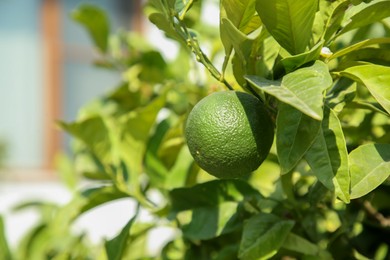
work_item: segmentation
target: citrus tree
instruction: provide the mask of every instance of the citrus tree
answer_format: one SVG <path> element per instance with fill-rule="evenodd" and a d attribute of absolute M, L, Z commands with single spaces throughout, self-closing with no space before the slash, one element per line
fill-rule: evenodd
<path fill-rule="evenodd" d="M 219 27 L 202 24 L 201 12 L 207 12 L 204 0 L 148 0 L 145 6 L 145 13 L 149 20 L 180 46 L 176 59 L 168 60 L 143 38 L 128 32 L 110 33 L 109 21 L 102 9 L 84 4 L 72 13 L 73 19 L 85 27 L 101 56 L 95 65 L 122 73 L 123 81 L 110 92 L 84 107 L 75 122 L 60 122 L 61 128 L 74 137 L 73 157 L 59 161 L 64 178 L 75 191 L 74 200 L 64 208 L 56 209 L 49 219 L 26 240 L 24 254 L 34 250 L 42 257 L 55 256 L 67 251 L 69 257 L 99 257 L 103 259 L 273 259 L 384 259 L 390 257 L 390 186 L 390 0 L 223 0 L 219 1 Z M 61 244 L 61 232 L 53 230 L 53 226 L 67 228 L 76 218 L 92 208 L 122 198 L 130 198 L 138 202 L 135 214 L 115 237 L 104 242 L 100 250 L 88 250 L 89 245 L 81 244 L 84 250 L 73 251 L 75 241 L 85 241 L 80 237 L 72 237 L 67 245 Z M 156 255 L 142 249 L 150 230 L 166 225 L 176 232 Z M 89 179 L 91 186 L 80 190 L 76 188 L 79 175 Z M 139 216 L 139 211 L 148 211 L 155 221 L 145 222 Z M 37 243 L 43 237 L 51 237 L 51 242 Z"/>

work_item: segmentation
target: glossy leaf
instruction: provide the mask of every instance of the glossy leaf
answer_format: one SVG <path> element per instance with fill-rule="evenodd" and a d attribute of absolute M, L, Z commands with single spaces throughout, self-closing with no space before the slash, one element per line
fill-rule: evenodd
<path fill-rule="evenodd" d="M 108 44 L 108 40 L 109 32 L 110 28 L 108 19 L 104 10 L 92 5 L 87 4 L 83 4 L 71 13 L 72 18 L 79 23 L 85 27 L 97 48 L 103 53 L 107 53 Z"/>
<path fill-rule="evenodd" d="M 220 3 L 220 36 L 225 49 L 225 53 L 227 57 L 229 57 L 233 47 L 232 38 L 230 35 L 233 33 L 232 30 L 236 29 L 241 32 L 245 33 L 251 31 L 250 27 L 253 27 L 252 20 L 254 19 L 255 11 L 255 0 L 221 0 Z M 225 24 L 230 23 L 227 25 Z"/>
<path fill-rule="evenodd" d="M 285 58 L 281 60 L 281 62 L 287 73 L 291 72 L 296 69 L 309 62 L 317 60 L 319 58 L 324 42 L 320 41 L 310 50 L 306 52 L 296 55 L 288 57 Z"/>
<path fill-rule="evenodd" d="M 255 0 L 223 0 L 220 2 L 221 18 L 229 19 L 235 27 L 242 32 L 248 31 L 248 26 L 250 26 L 251 22 L 254 18 L 255 14 Z"/>
<path fill-rule="evenodd" d="M 346 14 L 345 21 L 342 25 L 342 29 L 339 34 L 340 35 L 347 32 L 357 28 L 360 28 L 367 25 L 381 20 L 390 16 L 390 1 L 386 0 L 374 1 L 367 4 L 363 3 L 360 5 L 350 8 Z"/>
<path fill-rule="evenodd" d="M 280 164 L 282 173 L 286 173 L 292 170 L 302 158 L 306 152 L 310 147 L 316 138 L 321 126 L 321 122 L 313 119 L 305 115 L 299 111 L 288 105 L 280 104 L 279 107 L 279 111 L 277 116 L 276 131 L 276 144 L 279 162 Z"/>
<path fill-rule="evenodd" d="M 311 33 L 315 15 L 318 7 L 318 0 L 280 0 L 276 1 L 262 0 L 258 0 L 256 3 L 256 9 L 259 14 L 262 21 L 267 29 L 280 45 L 293 55 L 305 52 L 311 38 Z"/>
<path fill-rule="evenodd" d="M 249 49 L 242 48 L 244 43 L 246 42 L 250 42 L 251 40 L 243 33 L 238 30 L 231 21 L 225 18 L 222 18 L 221 21 L 220 25 L 221 29 L 221 33 L 224 32 L 222 36 L 221 34 L 221 38 L 225 43 L 225 50 L 228 51 L 230 50 L 227 48 L 234 48 L 236 52 L 240 57 L 243 60 L 245 60 L 247 55 L 243 51 L 249 52 L 251 50 Z"/>
<path fill-rule="evenodd" d="M 340 198 L 340 199 L 348 204 L 349 200 L 350 178 L 349 173 L 348 154 L 345 140 L 340 121 L 334 111 L 326 107 L 325 108 L 325 115 L 323 120 L 321 129 L 312 145 L 305 155 L 306 160 L 310 166 L 314 174 L 324 186 L 330 190 L 335 192 L 336 196 Z"/>
<path fill-rule="evenodd" d="M 341 72 L 341 75 L 348 77 L 365 85 L 372 95 L 382 106 L 390 115 L 390 67 L 383 66 L 377 65 L 362 65 L 360 66 L 351 67 Z"/>
<path fill-rule="evenodd" d="M 290 220 L 284 220 L 271 214 L 262 213 L 254 216 L 245 222 L 242 238 L 239 251 L 239 258 L 248 260 L 255 259 L 266 259 L 276 254 L 279 249 L 283 244 L 286 238 L 294 225 L 294 222 Z"/>
<path fill-rule="evenodd" d="M 335 1 L 334 5 L 332 6 L 332 10 L 327 21 L 323 37 L 327 45 L 332 40 L 336 33 L 340 30 L 343 19 L 346 11 L 350 5 L 350 1 Z"/>
<path fill-rule="evenodd" d="M 321 120 L 323 113 L 323 92 L 333 83 L 327 67 L 322 61 L 316 61 L 312 66 L 299 69 L 293 72 L 288 74 L 283 78 L 281 83 L 274 81 L 266 80 L 256 76 L 246 76 L 246 79 L 254 86 L 275 97 L 281 101 L 294 107 L 303 113 L 317 120 Z"/>
<path fill-rule="evenodd" d="M 378 48 L 370 47 L 372 48 L 365 48 L 354 51 L 351 52 L 344 56 L 340 62 L 337 68 L 337 70 L 343 70 L 351 66 L 354 66 L 354 63 L 361 62 L 366 62 L 369 64 L 375 64 L 385 66 L 390 66 L 390 49 Z"/>
<path fill-rule="evenodd" d="M 331 90 L 327 92 L 326 101 L 326 105 L 330 108 L 337 113 L 341 112 L 345 106 L 349 103 L 355 98 L 356 94 L 356 83 L 350 79 L 349 78 L 341 77 L 341 78 L 337 80 Z"/>
<path fill-rule="evenodd" d="M 238 83 L 242 86 L 247 86 L 247 83 L 244 77 L 246 75 L 256 75 L 264 77 L 272 77 L 273 69 L 277 57 L 281 48 L 279 44 L 272 38 L 266 30 L 262 30 L 255 39 L 251 39 L 236 29 L 234 30 L 230 30 L 231 34 L 229 35 L 231 38 L 235 52 L 232 62 L 233 70 L 234 75 Z"/>
<path fill-rule="evenodd" d="M 340 50 L 333 54 L 329 57 L 329 60 L 337 58 L 347 54 L 354 51 L 364 48 L 368 46 L 379 44 L 383 44 L 390 43 L 390 38 L 386 37 L 387 38 L 380 38 L 368 39 L 355 44 L 349 46 Z"/>
<path fill-rule="evenodd" d="M 125 226 L 116 237 L 110 240 L 105 242 L 105 246 L 107 257 L 110 260 L 118 260 L 123 259 L 123 255 L 125 254 L 128 241 L 130 237 L 130 230 L 134 223 L 136 218 L 132 217 Z"/>
<path fill-rule="evenodd" d="M 376 188 L 390 176 L 390 144 L 366 144 L 359 147 L 352 151 L 349 155 L 351 178 L 351 199 L 358 198 L 367 194 Z"/>

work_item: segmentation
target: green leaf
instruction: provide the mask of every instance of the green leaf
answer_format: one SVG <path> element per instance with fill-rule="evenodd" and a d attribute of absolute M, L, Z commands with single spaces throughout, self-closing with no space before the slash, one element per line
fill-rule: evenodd
<path fill-rule="evenodd" d="M 238 209 L 239 203 L 245 199 L 253 199 L 260 198 L 260 193 L 244 181 L 238 180 L 216 180 L 193 186 L 189 188 L 179 188 L 175 189 L 170 192 L 171 208 L 171 214 L 175 215 L 183 211 L 187 211 L 191 210 L 192 216 L 189 222 L 182 227 L 183 235 L 191 239 L 199 240 L 209 239 L 232 232 L 242 225 L 242 215 Z"/>
<path fill-rule="evenodd" d="M 224 46 L 226 56 L 229 57 L 233 47 L 232 38 L 230 35 L 232 34 L 232 30 L 236 29 L 244 34 L 248 33 L 252 30 L 253 24 L 252 22 L 255 16 L 255 0 L 221 0 L 220 3 L 220 37 Z M 225 24 L 230 23 L 229 26 Z M 260 26 L 261 22 L 257 25 Z"/>
<path fill-rule="evenodd" d="M 223 202 L 217 206 L 196 208 L 192 210 L 192 215 L 190 223 L 182 227 L 183 235 L 188 238 L 194 240 L 207 240 L 225 234 L 232 232 L 238 228 L 242 225 L 242 220 L 239 219 L 237 215 L 238 203 L 236 202 Z"/>
<path fill-rule="evenodd" d="M 173 189 L 169 194 L 172 205 L 172 212 L 175 213 L 186 210 L 203 207 L 210 207 L 217 206 L 223 202 L 239 202 L 247 198 L 259 197 L 260 193 L 244 181 L 238 180 L 215 180 L 203 183 L 187 188 L 181 188 Z"/>
<path fill-rule="evenodd" d="M 363 62 L 385 66 L 386 66 L 390 67 L 390 49 L 378 48 L 365 48 L 354 51 L 353 51 L 344 56 L 340 62 L 337 68 L 337 70 L 343 70 L 352 66 L 356 66 L 355 64 L 359 62 L 361 63 Z"/>
<path fill-rule="evenodd" d="M 275 255 L 284 242 L 294 225 L 294 221 L 281 219 L 273 214 L 262 213 L 252 217 L 244 223 L 244 228 L 238 256 L 241 259 L 249 260 L 254 259 L 267 259 L 272 256 Z"/>
<path fill-rule="evenodd" d="M 182 41 L 182 38 L 180 34 L 175 30 L 173 25 L 172 24 L 163 14 L 159 13 L 153 13 L 149 15 L 149 19 L 155 26 L 161 30 L 166 33 L 167 36 L 177 40 L 178 41 Z"/>
<path fill-rule="evenodd" d="M 382 38 L 368 39 L 349 46 L 340 50 L 333 54 L 328 58 L 329 60 L 334 59 L 340 57 L 349 53 L 363 48 L 369 46 L 373 45 L 380 44 L 390 43 L 390 38 L 386 37 L 388 38 Z"/>
<path fill-rule="evenodd" d="M 325 108 L 325 115 L 322 123 L 322 127 L 317 136 L 315 141 L 305 155 L 306 160 L 310 166 L 313 172 L 322 184 L 331 191 L 335 191 L 336 196 L 340 198 L 343 202 L 349 203 L 350 176 L 349 173 L 348 154 L 345 140 L 340 121 L 334 111 L 326 107 Z"/>
<path fill-rule="evenodd" d="M 105 247 L 107 256 L 109 260 L 118 260 L 122 259 L 123 254 L 125 254 L 128 241 L 130 237 L 130 230 L 134 222 L 135 222 L 136 216 L 132 217 L 129 221 L 116 237 L 110 240 L 105 242 Z"/>
<path fill-rule="evenodd" d="M 145 11 L 146 15 L 149 19 L 156 27 L 165 32 L 167 36 L 172 38 L 178 41 L 183 43 L 183 36 L 180 31 L 176 30 L 175 26 L 173 22 L 173 17 L 171 17 L 168 9 L 174 10 L 174 3 L 170 2 L 169 4 L 172 6 L 166 6 L 166 1 L 156 0 L 149 0 L 145 7 Z"/>
<path fill-rule="evenodd" d="M 165 181 L 165 188 L 169 190 L 175 188 L 185 186 L 187 180 L 189 175 L 190 175 L 194 162 L 193 158 L 190 152 L 189 151 L 188 146 L 184 145 L 183 145 L 176 159 L 175 163 L 171 169 L 170 170 Z"/>
<path fill-rule="evenodd" d="M 350 1 L 336 1 L 332 7 L 333 9 L 330 14 L 327 22 L 323 36 L 324 40 L 326 41 L 326 45 L 330 43 L 336 33 L 340 30 L 343 19 L 346 11 L 350 5 Z"/>
<path fill-rule="evenodd" d="M 104 10 L 96 6 L 88 4 L 83 4 L 71 13 L 71 17 L 76 21 L 85 27 L 97 48 L 103 53 L 107 52 L 109 32 L 110 28 L 108 19 Z"/>
<path fill-rule="evenodd" d="M 157 127 L 155 129 L 153 136 L 149 139 L 146 150 L 144 159 L 145 169 L 146 174 L 148 175 L 150 179 L 157 187 L 163 184 L 168 173 L 168 169 L 163 163 L 158 156 L 158 150 L 161 144 L 164 137 L 168 131 L 172 126 L 172 122 L 167 118 L 158 123 Z"/>
<path fill-rule="evenodd" d="M 119 133 L 119 137 L 113 132 L 110 134 L 115 135 L 112 139 L 116 139 L 115 147 L 122 161 L 125 163 L 126 171 L 130 176 L 130 182 L 134 182 L 134 184 L 139 181 L 137 176 L 143 172 L 143 161 L 146 150 L 146 146 L 150 136 L 152 127 L 154 126 L 158 113 L 165 103 L 166 95 L 162 92 L 161 95 L 155 99 L 145 107 L 141 107 L 128 113 L 121 117 L 116 127 Z M 116 126 L 113 124 L 112 129 Z"/>
<path fill-rule="evenodd" d="M 0 259 L 8 260 L 12 260 L 11 253 L 7 240 L 5 232 L 5 228 L 4 221 L 2 216 L 0 216 Z"/>
<path fill-rule="evenodd" d="M 350 169 L 351 177 L 351 200 L 365 195 L 373 190 L 388 178 L 390 174 L 390 144 L 367 144 L 358 147 L 349 154 Z"/>
<path fill-rule="evenodd" d="M 385 110 L 390 114 L 390 67 L 383 66 L 377 65 L 363 65 L 359 66 L 351 67 L 339 73 L 343 76 L 348 77 L 352 79 L 365 85 L 372 95 Z"/>
<path fill-rule="evenodd" d="M 255 0 L 222 0 L 220 3 L 220 8 L 221 12 L 220 17 L 226 19 L 230 20 L 235 27 L 242 32 L 248 31 L 248 26 L 251 26 L 255 15 Z"/>
<path fill-rule="evenodd" d="M 83 142 L 93 154 L 97 156 L 100 160 L 105 161 L 109 161 L 111 158 L 110 150 L 111 146 L 109 138 L 109 131 L 107 126 L 103 118 L 99 116 L 96 116 L 70 123 L 59 122 L 60 127 L 69 133 Z"/>
<path fill-rule="evenodd" d="M 309 116 L 317 120 L 321 120 L 323 115 L 323 92 L 332 85 L 332 80 L 327 67 L 322 61 L 316 61 L 312 66 L 299 69 L 286 75 L 282 80 L 281 84 L 279 84 L 275 81 L 271 81 L 263 79 L 257 76 L 246 76 L 246 79 L 254 86 L 275 97 L 281 101 L 294 107 Z"/>
<path fill-rule="evenodd" d="M 256 0 L 256 9 L 262 21 L 267 29 L 280 45 L 293 55 L 305 52 L 306 50 L 312 35 L 312 28 L 315 16 L 318 6 L 318 0 L 280 0 L 276 1 L 262 0 Z"/>
<path fill-rule="evenodd" d="M 266 30 L 262 30 L 254 40 L 250 38 L 237 29 L 228 21 L 223 20 L 223 25 L 228 28 L 230 27 L 229 34 L 230 40 L 233 45 L 235 52 L 234 56 L 231 62 L 233 67 L 233 73 L 238 83 L 245 88 L 247 83 L 244 77 L 246 75 L 255 75 L 272 78 L 273 68 L 277 57 L 281 48 L 279 44 L 272 38 Z"/>
<path fill-rule="evenodd" d="M 300 236 L 293 233 L 289 233 L 283 243 L 282 247 L 286 249 L 290 250 L 294 252 L 298 252 L 305 255 L 309 255 L 314 256 L 318 255 L 320 248 L 306 239 Z"/>
<path fill-rule="evenodd" d="M 357 6 L 350 8 L 346 14 L 345 19 L 345 23 L 342 24 L 343 29 L 339 33 L 339 35 L 345 33 L 354 29 L 362 27 L 382 20 L 390 16 L 390 1 L 386 0 L 380 1 L 374 1 L 368 4 L 363 3 Z"/>
<path fill-rule="evenodd" d="M 330 108 L 337 113 L 341 112 L 345 106 L 349 103 L 355 98 L 356 94 L 356 83 L 350 79 L 349 78 L 341 77 L 335 83 L 331 90 L 327 92 L 326 101 L 326 105 Z"/>
<path fill-rule="evenodd" d="M 102 186 L 85 190 L 81 194 L 84 199 L 85 197 L 84 204 L 80 210 L 80 213 L 82 213 L 108 202 L 119 199 L 123 198 L 127 198 L 130 197 L 129 194 L 123 192 L 119 190 L 114 186 L 108 186 L 104 185 L 106 186 Z"/>
<path fill-rule="evenodd" d="M 346 107 L 346 108 L 353 109 L 362 109 L 369 110 L 375 112 L 380 113 L 386 116 L 388 116 L 388 113 L 376 102 L 355 101 L 349 102 Z"/>
<path fill-rule="evenodd" d="M 290 106 L 285 104 L 279 104 L 279 111 L 277 116 L 276 129 L 276 144 L 279 162 L 281 167 L 282 174 L 287 173 L 293 169 L 302 158 L 306 152 L 310 147 L 316 138 L 321 126 L 321 122 L 311 118 Z"/>
<path fill-rule="evenodd" d="M 281 62 L 287 73 L 291 72 L 296 69 L 307 63 L 318 59 L 320 55 L 322 47 L 323 47 L 324 41 L 320 41 L 310 50 L 306 52 L 296 55 L 288 57 L 285 58 L 281 60 Z"/>
<path fill-rule="evenodd" d="M 79 176 L 77 174 L 75 170 L 74 163 L 70 157 L 65 154 L 65 153 L 61 152 L 56 155 L 55 160 L 55 165 L 61 180 L 69 189 L 74 190 L 76 189 L 77 184 L 79 180 Z"/>

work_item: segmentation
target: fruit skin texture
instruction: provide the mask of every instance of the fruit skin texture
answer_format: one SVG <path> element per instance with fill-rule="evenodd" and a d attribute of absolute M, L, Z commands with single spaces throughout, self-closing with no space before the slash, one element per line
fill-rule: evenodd
<path fill-rule="evenodd" d="M 204 98 L 194 106 L 187 119 L 185 127 L 185 135 L 188 147 L 194 159 L 200 167 L 212 175 L 219 178 L 239 178 L 247 176 L 248 174 L 257 169 L 267 156 L 272 145 L 274 133 L 272 122 L 262 102 L 254 96 L 247 93 L 234 91 L 222 91 L 212 93 Z"/>

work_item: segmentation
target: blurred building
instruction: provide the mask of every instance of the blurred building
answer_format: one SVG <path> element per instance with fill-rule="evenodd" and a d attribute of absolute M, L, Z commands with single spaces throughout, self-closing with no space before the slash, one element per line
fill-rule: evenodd
<path fill-rule="evenodd" d="M 26 174 L 40 174 L 46 170 L 51 170 L 53 166 L 53 159 L 56 153 L 63 149 L 67 140 L 55 126 L 55 121 L 59 119 L 69 121 L 75 119 L 78 109 L 93 98 L 103 93 L 120 81 L 120 75 L 91 66 L 93 60 L 96 56 L 91 42 L 85 30 L 78 24 L 71 20 L 69 13 L 80 4 L 85 3 L 95 4 L 106 10 L 109 16 L 113 33 L 118 28 L 141 30 L 141 1 L 115 0 L 97 0 L 93 1 L 67 0 L 2 0 L 0 4 L 0 140 L 6 141 L 7 149 L 6 166 L 9 172 L 14 172 Z"/>

